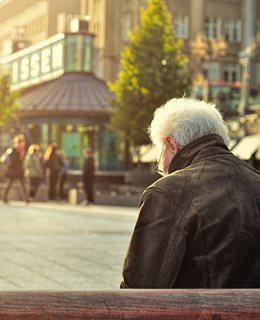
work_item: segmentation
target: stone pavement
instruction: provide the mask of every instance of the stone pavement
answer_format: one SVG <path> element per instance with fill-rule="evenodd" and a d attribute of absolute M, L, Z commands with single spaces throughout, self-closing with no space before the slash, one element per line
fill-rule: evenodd
<path fill-rule="evenodd" d="M 88 206 L 71 206 L 66 204 L 48 203 L 31 203 L 27 205 L 22 202 L 14 201 L 9 204 L 0 203 L 0 215 L 1 219 L 0 230 L 0 290 L 76 290 L 99 289 L 117 289 L 121 280 L 121 271 L 124 258 L 138 212 L 137 208 L 102 206 L 98 205 Z"/>

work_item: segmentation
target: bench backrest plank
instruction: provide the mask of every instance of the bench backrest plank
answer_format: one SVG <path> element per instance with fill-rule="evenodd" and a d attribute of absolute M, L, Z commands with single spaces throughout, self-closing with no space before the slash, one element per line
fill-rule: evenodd
<path fill-rule="evenodd" d="M 157 290 L 123 290 L 101 291 L 62 291 L 58 292 L 54 291 L 4 291 L 0 292 L 0 319 L 16 320 L 17 319 L 35 320 L 44 319 L 66 319 L 70 320 L 77 319 L 172 319 L 185 319 L 222 320 L 226 319 L 247 320 L 260 320 L 260 289 L 211 289 L 207 290 L 201 289 L 192 289 Z"/>

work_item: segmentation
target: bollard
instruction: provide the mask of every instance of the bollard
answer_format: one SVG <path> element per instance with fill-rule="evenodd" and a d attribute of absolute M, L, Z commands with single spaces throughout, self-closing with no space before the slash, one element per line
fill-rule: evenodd
<path fill-rule="evenodd" d="M 73 205 L 77 205 L 78 201 L 78 193 L 77 189 L 74 188 L 69 190 L 68 199 L 69 204 Z"/>

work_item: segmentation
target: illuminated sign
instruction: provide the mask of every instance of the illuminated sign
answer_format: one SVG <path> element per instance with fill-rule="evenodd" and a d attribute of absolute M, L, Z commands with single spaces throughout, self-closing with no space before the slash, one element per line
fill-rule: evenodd
<path fill-rule="evenodd" d="M 62 34 L 57 34 L 57 35 L 46 40 L 40 43 L 19 51 L 7 57 L 0 59 L 0 64 L 4 66 L 5 69 L 7 69 L 11 76 L 11 88 L 14 89 L 22 88 L 41 83 L 59 76 L 66 71 L 92 71 L 92 35 L 70 34 L 66 35 Z"/>
<path fill-rule="evenodd" d="M 59 34 L 40 43 L 19 51 L 0 60 L 0 63 L 9 71 L 11 78 L 11 88 L 16 89 L 34 85 L 61 75 L 64 71 L 64 34 Z"/>
<path fill-rule="evenodd" d="M 43 49 L 17 60 L 12 63 L 12 86 L 18 83 L 21 84 L 26 81 L 31 81 L 32 83 L 33 79 L 40 80 L 41 76 L 48 74 L 51 78 L 52 73 L 58 70 L 63 70 L 63 43 L 59 43 L 47 48 Z"/>

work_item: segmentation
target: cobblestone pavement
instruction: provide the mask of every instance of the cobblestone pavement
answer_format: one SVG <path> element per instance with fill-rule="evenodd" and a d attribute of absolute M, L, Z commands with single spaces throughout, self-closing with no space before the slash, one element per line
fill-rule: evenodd
<path fill-rule="evenodd" d="M 99 206 L 70 206 L 66 204 L 46 203 L 31 203 L 27 206 L 22 202 L 13 202 L 6 204 L 0 203 L 0 215 L 1 219 L 0 230 L 0 290 L 74 290 L 97 289 L 117 289 L 121 280 L 121 271 L 124 258 L 138 212 L 138 208 Z"/>

